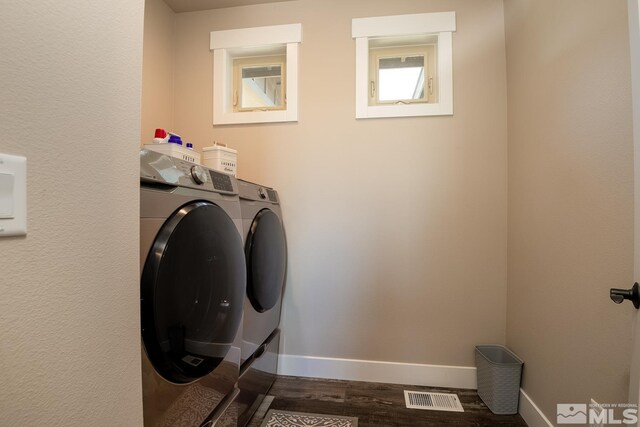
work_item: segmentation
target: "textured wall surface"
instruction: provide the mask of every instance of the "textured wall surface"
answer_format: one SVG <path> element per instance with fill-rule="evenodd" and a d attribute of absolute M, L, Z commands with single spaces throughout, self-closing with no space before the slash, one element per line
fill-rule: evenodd
<path fill-rule="evenodd" d="M 0 39 L 0 135 L 0 151 L 28 157 L 28 236 L 0 239 L 0 426 L 137 426 L 142 424 L 139 322 L 138 203 L 138 140 L 140 133 L 140 100 L 142 53 L 143 0 L 102 1 L 91 0 L 73 1 L 28 0 L 3 3 L 0 23 L 4 33 Z"/>
<path fill-rule="evenodd" d="M 175 31 L 174 128 L 199 149 L 216 139 L 239 150 L 239 177 L 273 186 L 280 191 L 289 245 L 289 266 L 283 320 L 285 354 L 451 365 L 473 365 L 473 345 L 483 342 L 505 342 L 506 297 L 506 74 L 503 1 L 468 1 L 302 0 L 212 11 L 177 14 Z M 355 120 L 355 44 L 351 37 L 351 18 L 439 11 L 456 11 L 458 31 L 453 35 L 454 116 Z M 299 123 L 212 127 L 212 54 L 209 50 L 209 31 L 290 23 L 303 23 L 303 41 L 300 47 Z"/>
<path fill-rule="evenodd" d="M 631 348 L 632 304 L 617 306 L 608 299 L 609 287 L 629 288 L 633 281 L 633 161 L 629 48 L 626 1 L 580 0 L 514 0 L 505 2 L 508 90 L 509 190 L 508 298 L 507 343 L 525 362 L 523 387 L 550 419 L 555 419 L 556 403 L 587 402 L 592 397 L 599 402 L 626 402 Z"/>

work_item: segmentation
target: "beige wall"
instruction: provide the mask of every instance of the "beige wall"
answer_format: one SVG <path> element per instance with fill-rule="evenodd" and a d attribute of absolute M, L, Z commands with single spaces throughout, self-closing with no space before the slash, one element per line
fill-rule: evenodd
<path fill-rule="evenodd" d="M 173 126 L 173 103 L 174 99 L 173 82 L 174 65 L 173 50 L 175 13 L 167 6 L 163 0 L 145 0 L 144 23 L 143 75 L 142 82 L 141 144 L 151 143 L 156 128 L 171 130 Z"/>
<path fill-rule="evenodd" d="M 615 305 L 608 298 L 609 287 L 631 287 L 633 276 L 633 160 L 629 50 L 626 1 L 582 0 L 505 0 L 508 87 L 509 193 L 509 254 L 507 343 L 526 361 L 523 387 L 550 419 L 555 419 L 556 403 L 588 402 L 591 397 L 602 403 L 626 402 L 631 346 L 631 321 L 634 310 L 631 304 Z"/>
<path fill-rule="evenodd" d="M 628 0 L 629 29 L 630 39 L 630 60 L 631 64 L 634 131 L 634 183 L 638 183 L 640 179 L 640 59 L 640 0 Z M 634 185 L 634 254 L 634 279 L 640 275 L 640 185 Z M 632 350 L 631 375 L 631 380 L 629 398 L 629 402 L 637 402 L 640 397 L 640 339 L 636 339 Z M 640 331 L 640 316 L 636 316 L 634 331 Z"/>
<path fill-rule="evenodd" d="M 140 127 L 143 1 L 75 1 L 27 0 L 3 3 L 0 24 L 4 32 L 0 40 L 0 132 L 0 152 L 27 156 L 28 162 L 28 236 L 0 239 L 0 426 L 31 426 L 40 425 L 82 426 L 95 425 L 134 426 L 142 424 L 139 322 L 138 205 L 138 144 Z"/>
<path fill-rule="evenodd" d="M 281 192 L 289 249 L 289 268 L 283 320 L 285 354 L 455 365 L 473 365 L 473 346 L 478 343 L 505 341 L 506 315 L 506 76 L 503 1 L 470 1 L 302 0 L 283 3 L 177 14 L 175 31 L 174 128 L 199 149 L 217 140 L 239 149 L 239 177 L 273 186 Z M 455 10 L 458 30 L 453 36 L 455 116 L 355 120 L 355 45 L 351 37 L 351 19 L 358 17 Z M 303 26 L 303 42 L 300 48 L 300 120 L 296 123 L 212 127 L 212 54 L 209 50 L 209 31 L 300 22 Z"/>

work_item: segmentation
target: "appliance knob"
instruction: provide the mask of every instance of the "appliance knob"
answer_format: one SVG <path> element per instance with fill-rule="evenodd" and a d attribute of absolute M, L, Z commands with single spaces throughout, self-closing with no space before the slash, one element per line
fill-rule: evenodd
<path fill-rule="evenodd" d="M 196 183 L 200 185 L 206 183 L 207 181 L 207 174 L 204 168 L 200 166 L 196 165 L 191 168 L 191 174 L 193 179 Z"/>
<path fill-rule="evenodd" d="M 261 186 L 258 191 L 259 193 L 259 197 L 262 199 L 266 199 L 266 195 L 263 188 Z"/>

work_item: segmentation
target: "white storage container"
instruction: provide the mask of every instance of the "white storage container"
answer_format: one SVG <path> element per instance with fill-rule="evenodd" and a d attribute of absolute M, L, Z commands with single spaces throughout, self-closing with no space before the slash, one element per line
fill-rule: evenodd
<path fill-rule="evenodd" d="M 191 149 L 186 148 L 177 144 L 171 143 L 160 143 L 156 144 L 145 144 L 144 148 L 149 150 L 154 151 L 174 157 L 179 159 L 198 164 L 200 164 L 201 160 L 201 155 L 197 152 Z"/>
<path fill-rule="evenodd" d="M 513 353 L 505 347 L 498 345 L 480 345 L 475 347 L 475 355 L 477 379 L 477 392 L 479 396 L 489 409 L 495 414 L 518 414 L 522 369 L 524 362 Z"/>
<path fill-rule="evenodd" d="M 203 165 L 209 168 L 225 173 L 229 175 L 236 176 L 237 162 L 237 150 L 229 148 L 224 145 L 219 144 L 215 144 L 212 146 L 203 148 Z"/>

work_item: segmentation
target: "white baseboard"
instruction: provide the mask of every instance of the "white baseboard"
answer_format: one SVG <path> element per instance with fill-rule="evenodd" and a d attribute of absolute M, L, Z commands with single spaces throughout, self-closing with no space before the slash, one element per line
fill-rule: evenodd
<path fill-rule="evenodd" d="M 290 355 L 281 355 L 278 360 L 278 374 L 285 375 L 318 378 L 334 379 L 416 385 L 452 388 L 476 389 L 476 367 L 434 365 L 388 362 Z"/>
<path fill-rule="evenodd" d="M 541 410 L 537 406 L 532 399 L 528 396 L 524 390 L 520 389 L 519 413 L 529 427 L 553 427 L 553 424 L 549 421 Z"/>

